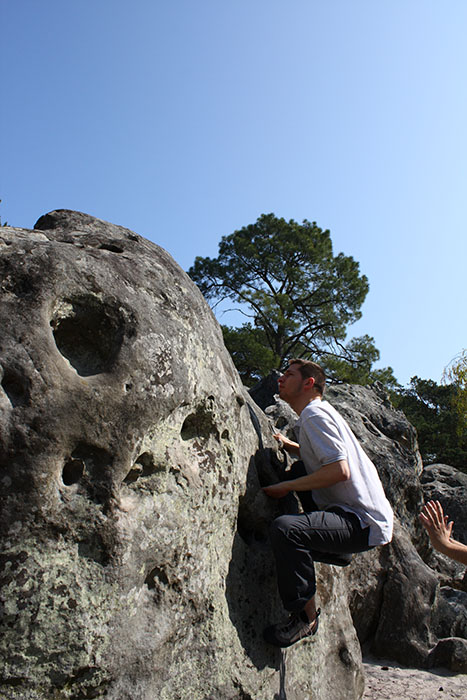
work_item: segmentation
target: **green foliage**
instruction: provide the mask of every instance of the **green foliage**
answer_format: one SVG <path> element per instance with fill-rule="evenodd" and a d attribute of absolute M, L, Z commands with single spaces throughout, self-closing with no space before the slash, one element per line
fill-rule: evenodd
<path fill-rule="evenodd" d="M 225 344 L 231 355 L 235 365 L 245 385 L 250 387 L 257 383 L 261 378 L 265 376 L 273 369 L 277 368 L 277 358 L 271 349 L 267 347 L 267 344 L 262 330 L 251 326 L 248 322 L 240 328 L 234 328 L 226 326 L 222 326 L 223 335 Z"/>
<path fill-rule="evenodd" d="M 378 381 L 382 383 L 388 391 L 393 392 L 401 388 L 394 375 L 391 367 L 372 369 L 372 365 L 380 359 L 380 354 L 374 344 L 374 339 L 367 335 L 352 339 L 345 347 L 345 354 L 341 356 L 325 356 L 323 363 L 327 375 L 334 381 L 365 385 Z"/>
<path fill-rule="evenodd" d="M 452 384 L 457 388 L 457 392 L 453 399 L 453 407 L 457 414 L 458 420 L 458 426 L 457 431 L 459 438 L 467 439 L 467 350 L 463 349 L 445 369 L 443 373 L 443 383 Z"/>
<path fill-rule="evenodd" d="M 368 290 L 368 279 L 359 273 L 359 265 L 353 258 L 341 254 L 333 255 L 330 233 L 305 220 L 302 224 L 269 214 L 260 216 L 256 222 L 222 238 L 217 259 L 197 257 L 188 273 L 197 284 L 206 298 L 216 304 L 227 298 L 239 305 L 243 313 L 252 320 L 241 328 L 224 330 L 227 345 L 246 380 L 251 382 L 258 374 L 264 376 L 273 367 L 281 369 L 292 356 L 311 357 L 319 361 L 329 355 L 340 356 L 348 325 L 361 317 L 360 309 Z M 248 350 L 254 352 L 254 359 L 247 359 Z M 262 356 L 265 364 L 259 364 Z"/>
<path fill-rule="evenodd" d="M 396 406 L 405 413 L 408 419 L 417 429 L 420 449 L 424 463 L 444 463 L 458 468 L 467 472 L 467 438 L 466 431 L 459 430 L 460 416 L 454 408 L 458 395 L 458 386 L 454 383 L 439 385 L 431 380 L 425 380 L 416 376 L 411 379 L 409 388 L 401 390 L 395 402 Z"/>

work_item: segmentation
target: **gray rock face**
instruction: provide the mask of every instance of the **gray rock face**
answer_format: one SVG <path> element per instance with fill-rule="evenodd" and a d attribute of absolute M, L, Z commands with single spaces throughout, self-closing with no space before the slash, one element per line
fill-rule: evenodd
<path fill-rule="evenodd" d="M 431 653 L 428 662 L 429 667 L 443 666 L 459 673 L 467 673 L 467 639 L 455 637 L 440 639 Z"/>
<path fill-rule="evenodd" d="M 278 385 L 277 381 L 280 376 L 280 371 L 272 370 L 267 377 L 258 382 L 255 386 L 249 389 L 249 393 L 257 405 L 264 411 L 271 403 L 272 397 L 278 393 Z"/>
<path fill-rule="evenodd" d="M 244 391 L 224 345 L 218 324 L 195 286 L 165 251 L 123 228 L 75 212 L 57 211 L 40 218 L 34 230 L 0 229 L 0 346 L 1 614 L 0 647 L 5 662 L 0 680 L 0 696 L 6 700 L 105 698 L 112 700 L 238 699 L 284 697 L 293 700 L 330 700 L 360 697 L 363 689 L 360 651 L 347 603 L 345 575 L 323 565 L 317 570 L 323 620 L 319 635 L 282 655 L 263 643 L 260 629 L 280 614 L 274 571 L 266 532 L 275 507 L 261 492 L 254 459 L 260 447 L 273 451 L 272 426 Z M 255 430 L 247 403 L 258 416 Z"/>
<path fill-rule="evenodd" d="M 371 644 L 371 649 L 377 656 L 393 658 L 403 663 L 417 667 L 425 667 L 431 649 L 437 641 L 432 624 L 433 605 L 439 583 L 436 575 L 422 560 L 411 542 L 407 531 L 397 523 L 392 543 L 388 548 L 389 556 L 385 571 L 386 576 L 382 590 L 381 605 L 377 615 L 377 625 Z M 349 579 L 352 586 L 352 571 Z M 363 573 L 359 571 L 358 575 L 360 579 Z"/>
<path fill-rule="evenodd" d="M 436 609 L 436 613 L 433 617 L 434 630 L 438 638 L 458 637 L 467 639 L 467 592 L 454 589 L 450 587 L 440 587 Z"/>

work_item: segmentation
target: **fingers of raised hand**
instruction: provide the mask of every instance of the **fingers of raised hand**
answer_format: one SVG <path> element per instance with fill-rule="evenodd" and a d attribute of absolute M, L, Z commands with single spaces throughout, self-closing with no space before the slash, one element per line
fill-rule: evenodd
<path fill-rule="evenodd" d="M 274 439 L 279 443 L 279 447 L 282 448 L 284 447 L 284 437 L 279 433 L 277 433 L 273 435 Z"/>

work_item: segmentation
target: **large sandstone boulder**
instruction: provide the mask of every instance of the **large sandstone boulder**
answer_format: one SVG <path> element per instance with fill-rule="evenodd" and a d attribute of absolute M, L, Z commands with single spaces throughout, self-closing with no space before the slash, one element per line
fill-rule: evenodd
<path fill-rule="evenodd" d="M 261 492 L 255 458 L 273 451 L 272 425 L 245 392 L 222 341 L 220 329 L 199 291 L 165 251 L 126 229 L 78 213 L 61 210 L 40 218 L 34 230 L 0 229 L 0 337 L 1 623 L 0 646 L 4 663 L 0 681 L 0 698 L 7 700 L 54 700 L 104 697 L 111 700 L 243 699 L 334 700 L 360 698 L 363 689 L 360 650 L 348 607 L 344 574 L 324 565 L 318 568 L 318 585 L 323 613 L 320 634 L 283 655 L 262 642 L 261 628 L 281 613 L 266 528 L 276 508 Z"/>

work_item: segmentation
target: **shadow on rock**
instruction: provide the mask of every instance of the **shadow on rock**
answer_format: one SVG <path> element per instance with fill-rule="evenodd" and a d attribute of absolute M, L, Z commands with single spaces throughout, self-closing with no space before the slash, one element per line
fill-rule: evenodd
<path fill-rule="evenodd" d="M 258 670 L 269 667 L 279 670 L 281 656 L 280 652 L 264 642 L 262 635 L 263 628 L 272 620 L 276 620 L 284 614 L 275 588 L 275 569 L 269 544 L 254 538 L 248 543 L 237 533 L 233 542 L 232 557 L 226 582 L 226 597 L 229 609 L 229 616 L 237 632 L 240 641 L 247 655 Z"/>
<path fill-rule="evenodd" d="M 248 472 L 246 495 L 240 500 L 236 534 L 233 541 L 232 554 L 226 582 L 226 595 L 230 618 L 237 632 L 240 641 L 247 655 L 258 670 L 269 667 L 279 670 L 281 659 L 280 651 L 263 642 L 262 631 L 266 625 L 278 620 L 284 613 L 277 591 L 275 565 L 268 535 L 269 524 L 275 517 L 274 505 L 263 495 L 258 478 L 258 460 L 264 460 L 266 450 L 258 450 L 257 454 L 251 459 Z M 271 480 L 277 481 L 277 476 Z"/>

